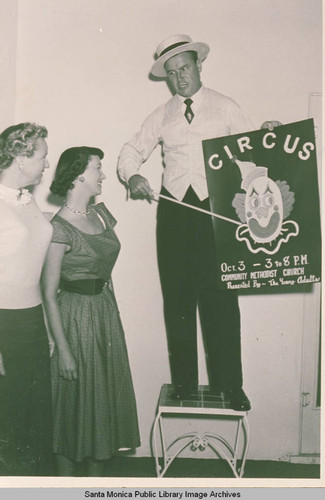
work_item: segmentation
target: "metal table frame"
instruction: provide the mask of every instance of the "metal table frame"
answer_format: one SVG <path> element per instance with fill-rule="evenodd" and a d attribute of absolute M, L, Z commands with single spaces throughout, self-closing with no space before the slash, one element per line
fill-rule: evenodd
<path fill-rule="evenodd" d="M 175 458 L 179 456 L 182 451 L 189 447 L 194 451 L 209 448 L 219 457 L 227 461 L 233 472 L 235 477 L 239 478 L 243 477 L 248 448 L 250 437 L 250 430 L 247 416 L 247 412 L 234 410 L 226 407 L 227 403 L 217 401 L 217 398 L 210 397 L 210 401 L 206 401 L 204 395 L 207 391 L 207 386 L 199 386 L 198 395 L 192 400 L 182 402 L 168 400 L 168 395 L 172 387 L 171 385 L 163 384 L 159 399 L 157 412 L 152 431 L 152 449 L 154 454 L 157 477 L 163 477 Z M 216 418 L 229 419 L 233 419 L 237 420 L 235 439 L 233 445 L 220 435 L 209 432 L 201 434 L 194 432 L 180 435 L 170 443 L 166 444 L 163 422 L 164 418 L 167 414 L 171 417 L 174 415 L 193 415 L 198 416 L 207 415 Z M 239 441 L 241 433 L 243 438 L 243 449 L 239 457 Z M 160 442 L 160 449 L 162 456 L 162 465 L 160 464 L 158 452 L 158 442 Z"/>

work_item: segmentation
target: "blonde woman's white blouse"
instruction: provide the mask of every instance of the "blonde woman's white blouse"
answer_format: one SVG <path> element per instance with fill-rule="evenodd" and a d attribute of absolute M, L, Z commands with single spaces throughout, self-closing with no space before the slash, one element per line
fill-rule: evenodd
<path fill-rule="evenodd" d="M 20 190 L 10 188 L 0 183 L 0 309 L 20 309 L 33 307 L 41 303 L 40 276 L 52 234 L 52 227 L 41 212 L 31 195 L 26 189 Z"/>

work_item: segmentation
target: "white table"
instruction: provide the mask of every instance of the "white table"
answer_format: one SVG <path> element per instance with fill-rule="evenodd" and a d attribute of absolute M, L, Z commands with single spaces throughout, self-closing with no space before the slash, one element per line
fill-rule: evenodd
<path fill-rule="evenodd" d="M 220 458 L 226 460 L 237 478 L 243 477 L 250 436 L 249 424 L 246 411 L 236 411 L 230 408 L 229 402 L 223 400 L 220 396 L 212 395 L 209 391 L 209 386 L 199 386 L 197 393 L 185 400 L 176 401 L 171 398 L 173 386 L 165 383 L 161 388 L 156 415 L 152 431 L 152 448 L 155 460 L 157 477 L 163 477 L 173 461 L 187 446 L 194 451 L 209 448 Z M 192 415 L 198 417 L 202 415 L 208 415 L 216 419 L 216 428 L 221 420 L 234 420 L 236 425 L 233 445 L 229 443 L 222 435 L 209 432 L 201 433 L 193 432 L 180 435 L 170 443 L 166 444 L 164 429 L 166 422 L 166 416 L 171 417 L 181 415 Z M 242 452 L 239 457 L 239 440 L 241 436 L 243 440 Z M 161 460 L 159 456 L 158 443 L 160 444 Z"/>

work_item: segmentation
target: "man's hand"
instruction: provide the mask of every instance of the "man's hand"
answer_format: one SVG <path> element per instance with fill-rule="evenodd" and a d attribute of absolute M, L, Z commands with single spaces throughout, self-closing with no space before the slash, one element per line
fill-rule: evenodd
<path fill-rule="evenodd" d="M 132 197 L 137 198 L 141 198 L 141 199 L 145 198 L 150 202 L 154 197 L 154 193 L 149 184 L 146 178 L 138 174 L 134 174 L 136 175 L 131 176 L 129 180 L 128 184 Z"/>
<path fill-rule="evenodd" d="M 283 125 L 281 122 L 273 120 L 274 121 L 266 121 L 261 125 L 261 129 L 269 129 L 271 132 L 275 127 Z"/>

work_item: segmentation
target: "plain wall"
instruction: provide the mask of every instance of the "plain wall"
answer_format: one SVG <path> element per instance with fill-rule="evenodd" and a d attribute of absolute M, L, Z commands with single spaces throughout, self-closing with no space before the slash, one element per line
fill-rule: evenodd
<path fill-rule="evenodd" d="M 1 0 L 0 5 L 0 31 L 1 35 L 0 52 L 0 131 L 13 123 L 15 119 L 16 85 L 16 66 L 17 60 L 16 56 L 17 46 L 17 0 Z"/>
<path fill-rule="evenodd" d="M 102 148 L 106 153 L 103 165 L 107 177 L 100 200 L 105 202 L 118 221 L 116 229 L 122 248 L 113 276 L 115 290 L 125 330 L 138 407 L 142 444 L 137 456 L 150 456 L 150 434 L 161 384 L 170 381 L 161 293 L 157 268 L 155 238 L 156 203 L 126 200 L 126 192 L 116 175 L 117 158 L 123 143 L 135 133 L 146 115 L 170 97 L 166 83 L 151 81 L 148 77 L 156 47 L 162 39 L 176 33 L 189 33 L 195 41 L 205 41 L 212 50 L 203 65 L 202 78 L 204 84 L 234 98 L 251 117 L 257 128 L 266 120 L 278 120 L 287 123 L 307 118 L 309 93 L 321 91 L 321 0 L 136 0 L 18 0 L 16 122 L 31 120 L 47 126 L 49 131 L 49 160 L 52 168 L 45 173 L 43 183 L 36 189 L 36 198 L 44 212 L 58 209 L 47 201 L 49 187 L 59 155 L 65 148 L 78 145 L 92 145 Z M 253 403 L 249 416 L 251 430 L 250 459 L 279 459 L 299 452 L 300 400 L 303 318 L 303 294 L 281 295 L 242 297 L 240 301 L 242 316 L 242 353 L 245 389 Z M 160 152 L 157 148 L 142 170 L 155 190 L 159 190 L 162 171 Z M 200 383 L 207 383 L 204 357 L 200 341 Z M 186 427 L 192 430 L 194 423 L 186 419 Z"/>

